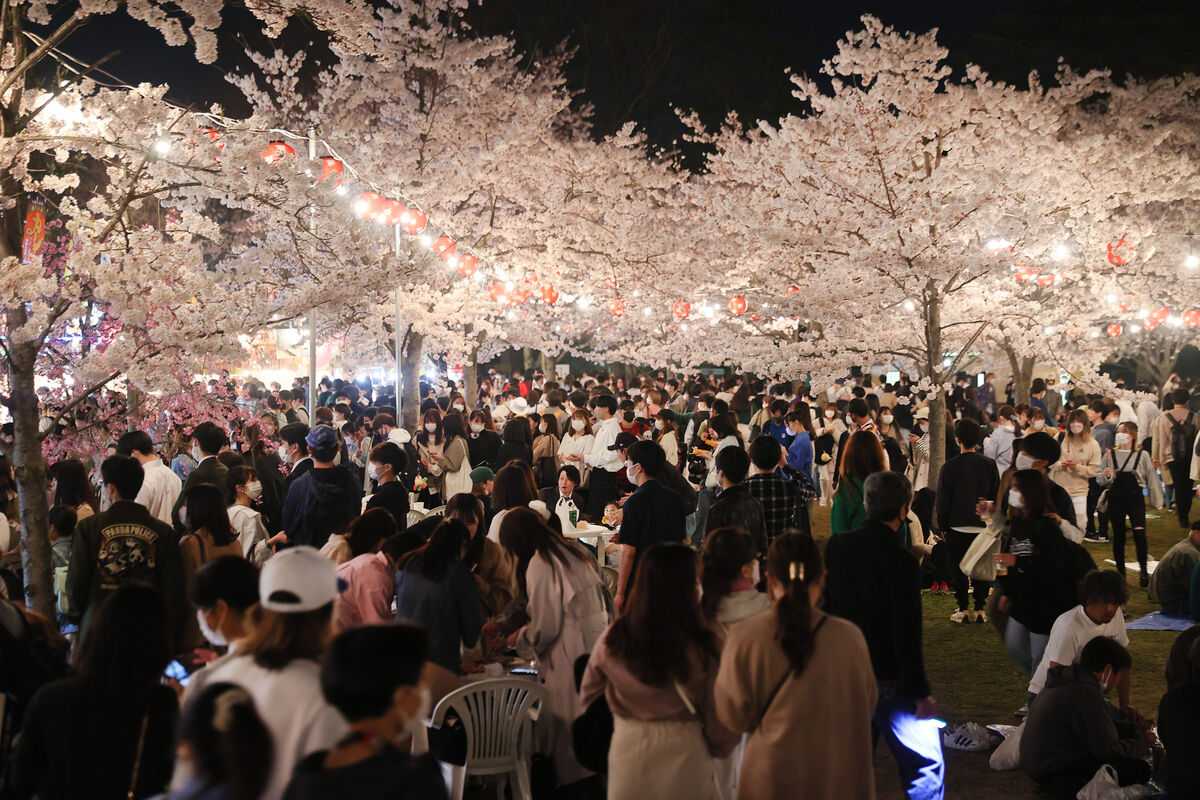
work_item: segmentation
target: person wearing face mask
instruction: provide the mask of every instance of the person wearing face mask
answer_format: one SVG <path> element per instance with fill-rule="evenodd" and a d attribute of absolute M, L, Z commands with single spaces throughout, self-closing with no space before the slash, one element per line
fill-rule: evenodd
<path fill-rule="evenodd" d="M 371 480 L 376 481 L 376 490 L 368 499 L 366 509 L 382 508 L 390 512 L 400 531 L 406 530 L 409 507 L 409 493 L 399 478 L 404 472 L 407 464 L 407 456 L 399 446 L 392 442 L 384 442 L 375 446 L 370 452 L 367 469 Z"/>
<path fill-rule="evenodd" d="M 442 495 L 442 476 L 431 474 L 430 467 L 443 457 L 446 442 L 443 429 L 441 411 L 432 409 L 422 415 L 422 428 L 414 438 L 423 474 L 427 476 L 427 488 L 420 492 L 420 497 L 428 509 L 443 503 L 445 499 Z"/>
<path fill-rule="evenodd" d="M 208 683 L 227 682 L 240 686 L 251 696 L 274 742 L 271 774 L 260 800 L 281 800 L 297 763 L 310 754 L 336 746 L 350 729 L 340 711 L 327 702 L 320 691 L 320 662 L 333 635 L 332 616 L 338 585 L 335 566 L 312 547 L 299 546 L 280 553 L 265 564 L 258 580 L 260 604 L 251 610 L 247 635 L 237 641 L 237 651 L 232 657 L 208 667 Z M 378 654 L 363 663 L 379 663 Z M 390 626 L 370 630 L 391 630 Z"/>
<path fill-rule="evenodd" d="M 1029 432 L 1046 432 L 1048 428 L 1047 423 L 1047 419 L 1044 409 L 1031 407 L 1029 414 L 1030 421 L 1029 428 Z"/>
<path fill-rule="evenodd" d="M 1083 647 L 1077 664 L 1056 666 L 1048 671 L 1045 687 L 1030 710 L 1020 744 L 1020 768 L 1036 782 L 1044 795 L 1057 798 L 1074 798 L 1103 765 L 1109 765 L 1116 771 L 1119 785 L 1128 786 L 1149 782 L 1152 768 L 1144 757 L 1156 740 L 1148 721 L 1138 724 L 1131 735 L 1122 736 L 1110 715 L 1105 695 L 1120 684 L 1133 665 L 1126 647 L 1106 636 L 1096 636 Z"/>
<path fill-rule="evenodd" d="M 1059 459 L 1060 447 L 1054 437 L 1042 432 L 1034 432 L 1023 437 L 1015 443 L 1016 451 L 1013 468 L 1017 470 L 1034 470 L 1048 476 L 1049 468 Z M 1074 505 L 1070 496 L 1064 488 L 1051 480 L 1048 485 L 1050 503 L 1065 537 L 1079 544 L 1083 539 L 1083 531 L 1076 521 Z M 1008 497 L 1002 482 L 998 502 L 981 501 L 978 507 L 981 516 L 990 516 L 997 505 L 1003 515 L 1008 512 Z"/>
<path fill-rule="evenodd" d="M 182 482 L 170 468 L 166 466 L 158 455 L 151 439 L 144 431 L 132 430 L 122 435 L 117 442 L 117 453 L 134 457 L 142 466 L 145 477 L 136 501 L 144 506 L 157 518 L 170 525 L 172 509 L 182 490 Z"/>
<path fill-rule="evenodd" d="M 468 454 L 470 463 L 476 467 L 486 466 L 494 470 L 498 468 L 498 452 L 501 445 L 501 437 L 496 431 L 488 409 L 484 408 L 472 412 L 469 419 Z"/>
<path fill-rule="evenodd" d="M 1147 563 L 1147 542 L 1145 530 L 1146 504 L 1144 490 L 1148 491 L 1151 503 L 1155 507 L 1161 507 L 1163 502 L 1161 486 L 1148 453 L 1144 452 L 1138 443 L 1138 429 L 1136 423 L 1124 422 L 1118 426 L 1114 441 L 1114 448 L 1104 456 L 1101 473 L 1096 478 L 1098 485 L 1107 491 L 1107 519 L 1112 527 L 1112 543 L 1114 560 L 1121 575 L 1126 575 L 1125 546 L 1126 516 L 1128 517 L 1140 570 L 1139 581 L 1144 588 L 1149 582 Z"/>
<path fill-rule="evenodd" d="M 309 427 L 302 423 L 292 423 L 283 427 L 279 433 L 281 441 L 277 449 L 277 454 L 282 462 L 290 468 L 285 480 L 284 491 L 285 497 L 288 488 L 313 467 L 313 462 L 310 456 L 306 439 L 310 431 Z"/>
<path fill-rule="evenodd" d="M 995 497 L 1000 485 L 994 462 L 976 451 L 981 433 L 979 425 L 971 419 L 961 419 L 954 425 L 954 434 L 961 453 L 947 460 L 939 475 L 936 496 L 936 528 L 945 535 L 952 582 L 959 608 L 951 617 L 951 622 L 960 623 L 972 619 L 980 623 L 986 622 L 985 607 L 990 587 L 987 582 L 971 579 L 957 567 L 972 544 L 982 524 L 977 507 L 978 499 Z M 969 584 L 973 584 L 973 592 L 975 608 L 973 618 L 969 610 Z"/>
<path fill-rule="evenodd" d="M 557 419 L 552 415 L 546 414 L 539 417 L 537 433 L 534 439 L 532 452 L 535 480 L 539 489 L 552 487 L 557 479 L 558 469 L 558 452 L 560 445 L 559 431 Z"/>
<path fill-rule="evenodd" d="M 336 797 L 383 798 L 390 800 L 437 800 L 448 796 L 440 766 L 431 754 L 412 756 L 408 746 L 412 735 L 421 729 L 432 707 L 432 695 L 422 676 L 430 646 L 428 633 L 417 625 L 398 624 L 389 626 L 366 626 L 342 632 L 333 642 L 319 672 L 323 698 L 349 722 L 349 732 L 330 747 L 311 753 L 297 764 L 284 796 L 288 800 L 325 800 Z"/>
<path fill-rule="evenodd" d="M 585 481 L 590 468 L 586 462 L 587 457 L 591 451 L 594 443 L 594 437 L 589 414 L 585 408 L 577 408 L 570 416 L 558 449 L 558 458 L 560 465 L 571 465 L 580 470 L 581 478 Z"/>
<path fill-rule="evenodd" d="M 618 612 L 622 609 L 628 588 L 632 585 L 640 554 L 653 545 L 660 543 L 682 542 L 685 534 L 685 518 L 689 511 L 680 495 L 659 479 L 664 474 L 666 463 L 661 447 L 652 442 L 641 440 L 631 443 L 625 452 L 625 466 L 628 479 L 638 487 L 625 501 L 620 536 L 620 560 L 618 566 L 618 583 L 615 601 Z"/>
<path fill-rule="evenodd" d="M 211 422 L 204 422 L 195 426 L 192 432 L 191 454 L 197 465 L 188 475 L 181 487 L 181 491 L 172 508 L 173 519 L 178 519 L 178 512 L 188 491 L 194 486 L 204 483 L 213 484 L 219 488 L 227 506 L 231 498 L 225 497 L 228 473 L 228 469 L 216 457 L 219 452 L 228 445 L 229 441 L 223 429 Z M 181 531 L 183 526 L 176 524 L 176 530 Z"/>
<path fill-rule="evenodd" d="M 286 544 L 288 538 L 282 533 L 270 538 L 261 514 L 253 506 L 262 496 L 263 487 L 254 469 L 246 466 L 239 466 L 229 470 L 228 491 L 236 500 L 226 511 L 245 558 L 260 566 L 271 556 L 275 544 Z"/>
<path fill-rule="evenodd" d="M 999 475 L 1003 475 L 1005 471 L 1011 467 L 1013 458 L 1013 443 L 1018 434 L 1014 420 L 1016 412 L 1012 406 L 1004 405 L 998 409 L 996 423 L 993 427 L 990 435 L 985 438 L 983 446 L 983 454 L 994 461 Z"/>
<path fill-rule="evenodd" d="M 1076 521 L 1086 523 L 1089 481 L 1098 474 L 1102 457 L 1100 445 L 1090 434 L 1091 427 L 1084 409 L 1076 409 L 1069 414 L 1067 432 L 1059 436 L 1061 451 L 1059 460 L 1051 467 L 1050 476 L 1052 480 L 1066 489 L 1073 503 Z"/>
<path fill-rule="evenodd" d="M 813 440 L 814 458 L 820 483 L 820 505 L 825 506 L 833 494 L 836 468 L 839 460 L 838 443 L 847 429 L 844 424 L 838 417 L 836 404 L 826 403 L 822 411 L 821 418 L 815 426 L 815 436 Z"/>
<path fill-rule="evenodd" d="M 675 424 L 676 414 L 668 408 L 663 408 L 657 414 L 654 421 L 654 439 L 663 449 L 667 464 L 678 468 L 680 461 L 679 442 L 677 428 Z"/>
<path fill-rule="evenodd" d="M 127 456 L 113 455 L 101 463 L 101 474 L 109 504 L 107 509 L 83 520 L 76 527 L 72 542 L 72 557 L 68 571 L 68 583 L 71 602 L 71 620 L 79 623 L 81 637 L 85 634 L 92 617 L 102 601 L 119 587 L 129 583 L 146 583 L 158 589 L 166 601 L 174 633 L 183 634 L 190 613 L 186 606 L 185 581 L 177 536 L 170 526 L 155 518 L 146 508 L 135 501 L 143 481 L 143 469 L 136 460 Z"/>
<path fill-rule="evenodd" d="M 235 656 L 239 640 L 247 635 L 247 617 L 251 610 L 259 601 L 258 586 L 260 570 L 244 558 L 229 555 L 216 558 L 197 570 L 189 587 L 188 598 L 195 611 L 198 626 L 206 642 L 215 648 L 226 650 L 224 654 L 193 672 L 184 688 L 180 704 L 186 707 L 190 700 L 202 691 L 216 668 Z M 177 769 L 171 785 L 178 787 L 187 779 L 186 771 Z"/>
<path fill-rule="evenodd" d="M 885 438 L 885 447 L 887 438 L 893 439 L 901 448 L 904 444 L 904 439 L 903 432 L 896 420 L 893 407 L 881 405 L 880 409 L 878 430 L 881 437 Z"/>
<path fill-rule="evenodd" d="M 615 398 L 607 393 L 592 398 L 589 402 L 596 420 L 592 445 L 585 457 L 585 462 L 590 468 L 588 505 L 584 509 L 585 515 L 592 519 L 599 519 L 603 516 L 605 506 L 611 502 L 615 502 L 618 496 L 617 474 L 622 468 L 620 456 L 612 449 L 621 430 L 618 422 L 614 416 L 618 407 Z"/>
<path fill-rule="evenodd" d="M 910 514 L 912 487 L 904 476 L 886 469 L 869 476 L 864 485 L 864 500 L 868 521 L 862 527 L 831 537 L 825 553 L 828 571 L 825 611 L 854 623 L 865 639 L 878 700 L 867 713 L 871 715 L 871 749 L 882 735 L 896 762 L 905 796 L 912 798 L 942 798 L 944 794 L 944 759 L 939 728 L 928 721 L 936 715 L 936 705 L 925 670 L 921 646 L 923 622 L 920 591 L 920 564 L 898 537 Z"/>

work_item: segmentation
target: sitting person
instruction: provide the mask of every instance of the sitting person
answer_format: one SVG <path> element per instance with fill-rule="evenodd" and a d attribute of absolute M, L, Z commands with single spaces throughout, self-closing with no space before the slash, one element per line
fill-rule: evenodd
<path fill-rule="evenodd" d="M 1200 797 L 1200 764 L 1193 757 L 1200 747 L 1200 643 L 1193 638 L 1186 654 L 1188 674 L 1186 683 L 1168 689 L 1159 706 L 1158 732 L 1167 751 L 1166 769 L 1163 777 L 1170 799 Z"/>
<path fill-rule="evenodd" d="M 1163 614 L 1180 615 L 1190 615 L 1190 586 L 1193 572 L 1200 560 L 1200 521 L 1193 522 L 1188 537 L 1174 545 L 1159 562 L 1150 578 L 1148 593 L 1150 601 L 1161 604 Z"/>
<path fill-rule="evenodd" d="M 333 641 L 321 667 L 321 687 L 326 700 L 342 714 L 350 725 L 350 732 L 331 749 L 312 753 L 299 762 L 284 796 L 285 800 L 314 800 L 345 797 L 434 800 L 448 797 L 440 768 L 431 755 L 413 757 L 408 751 L 408 740 L 423 724 L 431 709 L 429 688 L 421 684 L 421 675 L 430 647 L 428 634 L 419 626 L 401 624 L 366 626 L 345 631 Z"/>
<path fill-rule="evenodd" d="M 1030 710 L 1020 745 L 1020 768 L 1036 782 L 1047 796 L 1072 799 L 1105 763 L 1115 768 L 1121 786 L 1145 783 L 1150 779 L 1150 766 L 1143 757 L 1155 739 L 1147 724 L 1140 724 L 1136 730 L 1123 737 L 1110 717 L 1104 695 L 1123 680 L 1122 674 L 1131 668 L 1132 660 L 1127 650 L 1119 643 L 1105 636 L 1097 636 L 1084 646 L 1078 664 L 1053 667 L 1048 672 L 1045 687 Z"/>
<path fill-rule="evenodd" d="M 1128 585 L 1120 574 L 1114 571 L 1092 570 L 1086 574 L 1080 583 L 1080 605 L 1061 614 L 1053 624 L 1045 650 L 1028 686 L 1030 705 L 1044 687 L 1048 671 L 1053 667 L 1076 664 L 1084 646 L 1096 636 L 1105 636 L 1126 647 L 1129 643 L 1122 609 L 1129 597 Z M 1129 675 L 1125 672 L 1124 679 L 1117 687 L 1121 710 L 1129 713 Z"/>

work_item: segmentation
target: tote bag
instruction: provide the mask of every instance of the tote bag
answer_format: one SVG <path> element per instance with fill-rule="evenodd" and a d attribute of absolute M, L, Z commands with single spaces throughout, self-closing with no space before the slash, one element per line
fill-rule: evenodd
<path fill-rule="evenodd" d="M 993 525 L 983 532 L 977 535 L 961 560 L 959 566 L 961 571 L 973 579 L 986 582 L 995 582 L 997 574 L 995 556 L 1001 552 L 1001 536 L 1003 532 L 1003 526 Z"/>

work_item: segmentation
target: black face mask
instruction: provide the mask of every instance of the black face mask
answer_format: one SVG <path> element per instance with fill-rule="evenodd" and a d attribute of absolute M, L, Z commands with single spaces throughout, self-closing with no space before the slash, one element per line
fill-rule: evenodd
<path fill-rule="evenodd" d="M 632 423 L 635 418 L 635 412 L 624 412 L 624 420 L 628 423 Z"/>

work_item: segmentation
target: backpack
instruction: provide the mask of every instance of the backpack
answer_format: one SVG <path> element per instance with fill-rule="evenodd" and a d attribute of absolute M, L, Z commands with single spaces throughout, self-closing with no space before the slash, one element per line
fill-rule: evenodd
<path fill-rule="evenodd" d="M 1196 416 L 1190 412 L 1183 422 L 1179 422 L 1174 416 L 1167 416 L 1171 426 L 1171 449 L 1172 459 L 1182 461 L 1190 460 L 1192 445 L 1196 439 L 1197 433 Z"/>

